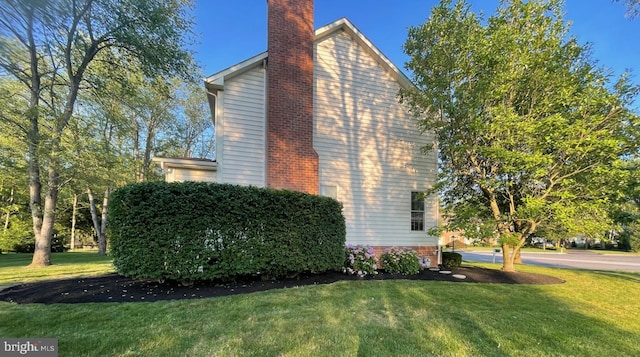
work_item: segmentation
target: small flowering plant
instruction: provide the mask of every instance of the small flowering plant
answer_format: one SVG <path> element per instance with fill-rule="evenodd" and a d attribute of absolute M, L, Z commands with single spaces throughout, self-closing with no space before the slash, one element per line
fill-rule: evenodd
<path fill-rule="evenodd" d="M 343 272 L 352 275 L 358 275 L 359 277 L 363 277 L 369 274 L 373 275 L 377 274 L 377 260 L 374 254 L 373 248 L 369 246 L 355 245 L 347 245 L 345 249 L 346 257 L 343 269 Z"/>
<path fill-rule="evenodd" d="M 385 271 L 392 274 L 410 275 L 417 274 L 423 269 L 420 259 L 415 251 L 409 248 L 403 247 L 404 248 L 392 247 L 385 250 L 381 256 L 380 260 Z"/>

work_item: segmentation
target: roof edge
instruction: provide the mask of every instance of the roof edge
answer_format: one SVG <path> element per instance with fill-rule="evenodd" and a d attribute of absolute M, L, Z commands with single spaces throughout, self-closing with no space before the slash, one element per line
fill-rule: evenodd
<path fill-rule="evenodd" d="M 315 30 L 314 42 L 318 42 L 334 34 L 342 31 L 346 33 L 367 50 L 375 59 L 379 63 L 393 76 L 404 89 L 410 89 L 416 87 L 407 76 L 392 62 L 352 23 L 344 17 Z M 224 90 L 224 79 L 238 75 L 263 63 L 268 57 L 268 52 L 266 51 L 259 54 L 207 77 L 203 79 L 206 87 L 210 89 Z"/>
<path fill-rule="evenodd" d="M 207 171 L 217 171 L 217 162 L 213 160 L 205 159 L 183 158 L 172 158 L 154 157 L 151 161 L 159 163 L 162 169 L 164 170 L 168 168 L 180 168 L 199 169 Z"/>
<path fill-rule="evenodd" d="M 315 41 L 317 42 L 339 31 L 344 31 L 352 37 L 372 55 L 373 55 L 378 62 L 395 77 L 396 80 L 406 89 L 414 88 L 415 86 L 411 80 L 368 39 L 355 25 L 346 18 L 344 17 L 315 30 Z"/>
<path fill-rule="evenodd" d="M 266 51 L 243 61 L 237 64 L 227 68 L 212 75 L 203 79 L 207 87 L 212 87 L 222 89 L 224 83 L 224 79 L 230 76 L 235 76 L 260 64 L 268 57 L 268 53 Z"/>

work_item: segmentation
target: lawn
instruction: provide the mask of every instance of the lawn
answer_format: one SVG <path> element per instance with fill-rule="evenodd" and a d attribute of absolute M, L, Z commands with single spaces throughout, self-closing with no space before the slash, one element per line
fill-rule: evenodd
<path fill-rule="evenodd" d="M 0 254 L 0 289 L 6 286 L 15 284 L 21 282 L 28 282 L 47 279 L 61 278 L 79 276 L 89 276 L 103 274 L 114 271 L 110 258 L 105 256 L 98 256 L 96 251 L 83 252 L 53 253 L 52 258 L 53 265 L 45 268 L 31 268 L 26 266 L 30 264 L 32 255 L 28 254 Z"/>
<path fill-rule="evenodd" d="M 57 305 L 20 305 L 0 302 L 0 337 L 53 337 L 59 339 L 59 356 L 390 356 L 640 356 L 640 273 L 601 272 L 521 266 L 518 270 L 558 276 L 567 281 L 563 284 L 541 286 L 476 284 L 423 281 L 352 281 L 210 299 L 160 302 Z M 108 259 L 96 257 L 94 253 L 63 253 L 52 258 L 59 265 L 28 275 L 28 269 L 15 266 L 29 260 L 19 256 L 0 256 L 0 284 L 45 278 L 50 270 L 53 276 L 89 275 L 110 270 Z M 482 266 L 499 268 L 490 264 Z"/>

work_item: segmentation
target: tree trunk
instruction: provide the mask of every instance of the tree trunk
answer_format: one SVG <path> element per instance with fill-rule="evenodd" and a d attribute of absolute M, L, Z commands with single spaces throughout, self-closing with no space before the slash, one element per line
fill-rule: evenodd
<path fill-rule="evenodd" d="M 98 217 L 95 201 L 95 199 L 90 188 L 88 187 L 87 192 L 89 199 L 90 210 L 95 232 L 97 237 L 98 247 L 99 248 L 98 253 L 100 255 L 106 255 L 106 226 L 107 210 L 109 189 L 107 188 L 105 192 L 105 197 L 103 201 L 103 204 L 101 217 Z"/>
<path fill-rule="evenodd" d="M 14 189 L 13 187 L 11 188 L 10 197 L 8 203 L 9 207 L 6 214 L 5 218 L 4 227 L 4 231 L 7 232 L 9 227 L 10 217 L 14 200 Z"/>
<path fill-rule="evenodd" d="M 32 219 L 34 236 L 37 242 L 41 236 L 41 232 L 43 223 L 42 200 L 42 186 L 40 176 L 40 169 L 38 148 L 39 144 L 39 134 L 37 113 L 37 109 L 33 108 L 30 111 L 30 117 L 31 125 L 30 132 L 28 136 L 28 162 L 29 184 L 29 192 L 30 198 L 29 203 Z M 38 265 L 35 259 L 33 259 L 32 264 Z"/>
<path fill-rule="evenodd" d="M 97 210 L 96 211 L 95 200 L 93 194 L 90 188 L 87 188 L 87 193 L 89 200 L 89 207 L 96 238 L 99 237 L 100 231 L 100 225 L 98 221 Z"/>
<path fill-rule="evenodd" d="M 106 239 L 106 228 L 107 222 L 108 204 L 109 188 L 107 187 L 105 191 L 102 208 L 102 215 L 101 229 L 98 242 L 99 250 L 98 255 L 106 255 L 107 242 Z"/>
<path fill-rule="evenodd" d="M 522 264 L 521 251 L 520 247 L 515 247 L 514 252 L 514 263 L 517 264 Z"/>
<path fill-rule="evenodd" d="M 506 244 L 502 244 L 501 249 L 502 247 L 503 257 L 503 265 L 502 270 L 508 272 L 515 272 L 515 267 L 513 257 L 514 259 L 514 255 L 511 253 L 511 249 L 510 245 Z"/>
<path fill-rule="evenodd" d="M 71 227 L 70 249 L 70 250 L 74 250 L 75 248 L 75 229 L 77 221 L 77 211 L 78 199 L 78 195 L 74 193 L 74 197 L 72 210 Z"/>
<path fill-rule="evenodd" d="M 35 248 L 33 258 L 30 266 L 35 267 L 42 267 L 51 265 L 51 242 L 53 234 L 55 218 L 55 211 L 57 204 L 58 194 L 59 190 L 58 185 L 58 176 L 57 163 L 55 159 L 59 153 L 55 141 L 53 144 L 54 148 L 49 165 L 47 188 L 45 199 L 44 211 L 40 233 L 35 236 Z"/>

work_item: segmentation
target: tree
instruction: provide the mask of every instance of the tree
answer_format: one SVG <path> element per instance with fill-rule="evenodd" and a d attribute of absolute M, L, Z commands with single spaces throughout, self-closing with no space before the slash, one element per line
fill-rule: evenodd
<path fill-rule="evenodd" d="M 0 216 L 2 220 L 2 228 L 0 228 L 0 250 L 14 251 L 19 247 L 25 247 L 33 242 L 33 238 L 25 228 L 29 226 L 27 179 L 24 174 L 27 165 L 24 154 L 27 145 L 21 140 L 21 135 L 24 131 L 15 130 L 11 123 L 17 121 L 23 114 L 24 94 L 20 90 L 19 84 L 15 81 L 0 77 L 0 134 L 0 184 Z"/>
<path fill-rule="evenodd" d="M 72 120 L 78 95 L 83 88 L 93 84 L 86 81 L 85 75 L 99 57 L 105 66 L 130 61 L 139 63 L 144 73 L 150 77 L 180 75 L 186 77 L 191 67 L 191 56 L 184 50 L 185 34 L 189 34 L 191 23 L 185 12 L 192 0 L 161 0 L 153 1 L 131 0 L 0 0 L 0 74 L 18 80 L 29 93 L 24 110 L 24 118 L 12 122 L 25 131 L 23 139 L 27 144 L 30 202 L 36 246 L 31 266 L 50 266 L 51 241 L 60 186 L 60 170 L 65 166 L 61 159 L 64 149 L 61 141 Z M 44 187 L 44 199 L 41 172 L 46 172 Z M 111 73 L 119 73 L 123 69 L 113 66 Z"/>
<path fill-rule="evenodd" d="M 627 8 L 627 14 L 630 18 L 634 18 L 638 16 L 640 13 L 640 0 L 623 0 Z M 613 1 L 620 2 L 620 0 L 619 0 L 615 0 Z"/>
<path fill-rule="evenodd" d="M 440 181 L 437 186 L 445 206 L 456 216 L 490 223 L 503 249 L 503 271 L 514 271 L 520 248 L 540 227 L 557 227 L 570 232 L 580 231 L 590 234 L 602 234 L 612 223 L 606 210 L 612 195 L 620 191 L 622 158 L 637 150 L 638 115 L 629 108 L 638 91 L 624 75 L 615 82 L 589 58 L 589 49 L 572 38 L 562 18 L 562 2 L 557 0 L 503 0 L 493 16 L 486 21 L 472 13 L 466 3 L 442 0 L 423 25 L 411 28 L 404 49 L 410 58 L 406 67 L 412 71 L 416 89 L 400 91 L 401 98 L 418 118 L 421 130 L 434 133 L 437 141 L 429 149 L 438 150 L 440 158 Z M 476 214 L 468 215 L 474 206 Z"/>
<path fill-rule="evenodd" d="M 640 155 L 637 156 L 627 161 L 626 171 L 627 175 L 622 195 L 619 200 L 619 204 L 613 209 L 612 216 L 615 222 L 619 224 L 620 228 L 619 247 L 626 250 L 640 251 Z"/>
<path fill-rule="evenodd" d="M 174 116 L 172 134 L 173 145 L 178 151 L 174 155 L 169 151 L 169 156 L 192 158 L 213 158 L 214 154 L 215 139 L 213 124 L 209 107 L 206 101 L 206 91 L 195 83 L 191 83 L 178 88 L 175 94 L 179 102 L 178 110 L 174 112 Z"/>

